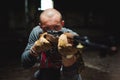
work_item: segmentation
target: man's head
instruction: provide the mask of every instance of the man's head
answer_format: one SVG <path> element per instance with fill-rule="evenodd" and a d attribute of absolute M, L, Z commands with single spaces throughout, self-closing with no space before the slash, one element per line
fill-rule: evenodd
<path fill-rule="evenodd" d="M 44 10 L 40 15 L 40 24 L 41 28 L 45 31 L 50 30 L 54 30 L 58 31 L 61 30 L 61 29 L 64 25 L 64 21 L 62 20 L 62 16 L 60 12 L 58 10 L 51 8 Z"/>

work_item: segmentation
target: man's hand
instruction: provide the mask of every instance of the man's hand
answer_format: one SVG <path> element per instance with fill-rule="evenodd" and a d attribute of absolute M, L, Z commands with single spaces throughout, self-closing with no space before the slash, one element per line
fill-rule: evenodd
<path fill-rule="evenodd" d="M 77 60 L 77 56 L 75 54 L 79 52 L 77 51 L 81 48 L 83 48 L 83 46 L 79 43 L 78 45 L 74 45 L 74 42 L 73 37 L 76 36 L 70 33 L 65 33 L 61 35 L 60 36 L 58 42 L 58 50 L 59 52 L 62 56 L 62 64 L 66 67 L 68 67 L 74 64 Z"/>
<path fill-rule="evenodd" d="M 65 33 L 61 35 L 60 36 L 58 42 L 58 49 L 59 53 L 63 55 L 64 56 L 70 55 L 68 56 L 76 54 L 78 50 L 77 45 L 75 47 L 74 44 L 73 40 L 74 42 L 73 37 L 76 36 L 70 33 Z M 79 44 L 79 46 L 80 46 L 80 45 Z M 82 45 L 81 44 L 81 46 L 82 46 Z"/>
<path fill-rule="evenodd" d="M 56 41 L 55 40 L 54 36 L 51 35 L 47 33 L 42 33 L 44 34 L 41 34 L 39 39 L 36 41 L 32 47 L 33 51 L 36 51 L 34 52 L 38 53 L 42 51 L 46 51 L 52 48 L 52 42 Z"/>

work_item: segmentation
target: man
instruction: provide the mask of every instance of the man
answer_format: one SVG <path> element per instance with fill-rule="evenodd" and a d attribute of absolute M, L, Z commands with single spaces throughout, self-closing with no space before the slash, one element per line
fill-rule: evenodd
<path fill-rule="evenodd" d="M 64 36 L 65 39 L 62 40 L 64 40 L 68 38 L 66 37 L 71 37 L 68 35 L 77 35 L 78 37 L 78 34 L 67 28 L 63 27 L 64 25 L 64 21 L 62 20 L 62 16 L 59 11 L 55 10 L 57 9 L 49 8 L 51 9 L 47 9 L 42 12 L 39 18 L 40 18 L 40 22 L 39 26 L 34 27 L 30 34 L 28 41 L 28 43 L 23 53 L 22 52 L 21 61 L 24 68 L 30 68 L 34 66 L 36 62 L 37 63 L 40 62 L 39 70 L 36 73 L 35 71 L 35 75 L 34 75 L 37 80 L 60 80 L 60 77 L 61 79 L 62 80 L 68 79 L 71 74 L 66 74 L 70 72 L 69 71 L 73 73 L 74 72 L 75 74 L 72 74 L 75 78 L 70 80 L 80 80 L 80 76 L 78 72 L 77 71 L 75 72 L 73 71 L 78 70 L 78 64 L 80 65 L 78 61 L 77 60 L 81 59 L 82 64 L 81 67 L 83 64 L 82 58 L 77 58 L 76 54 L 71 57 L 67 58 L 67 56 L 63 56 L 65 55 L 61 53 L 63 53 L 67 54 L 70 51 L 64 52 L 64 50 L 68 50 L 73 49 L 73 47 L 71 44 L 69 47 L 69 49 L 65 46 L 63 50 L 63 48 L 60 41 L 63 41 L 61 40 Z M 54 37 L 53 35 L 49 34 L 48 35 L 48 31 L 53 31 L 62 32 L 63 34 L 60 35 L 62 37 Z M 76 53 L 76 49 L 78 54 L 78 49 L 76 48 L 75 47 L 75 51 L 73 50 L 72 53 Z M 63 33 L 67 33 L 69 34 L 65 34 Z M 59 70 L 62 69 L 62 71 Z M 77 73 L 77 77 L 76 75 Z M 64 76 L 62 77 L 60 76 Z"/>

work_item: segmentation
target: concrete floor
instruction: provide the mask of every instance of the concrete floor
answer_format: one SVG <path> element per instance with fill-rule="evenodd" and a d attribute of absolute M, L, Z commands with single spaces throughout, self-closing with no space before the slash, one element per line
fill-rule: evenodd
<path fill-rule="evenodd" d="M 83 80 L 120 80 L 120 61 L 119 63 L 120 59 L 120 51 L 114 55 L 112 56 L 107 55 L 105 58 L 101 58 L 97 55 L 99 54 L 98 51 L 87 51 L 83 53 L 83 58 L 85 62 L 86 67 L 84 71 L 82 73 Z M 26 70 L 21 67 L 20 58 L 20 56 L 16 56 L 19 58 L 12 58 L 12 57 L 5 61 L 3 61 L 4 59 L 1 60 L 0 63 L 1 61 L 0 68 L 0 80 L 34 80 L 33 78 L 33 74 L 35 70 L 36 69 L 30 69 Z"/>
<path fill-rule="evenodd" d="M 86 66 L 85 72 L 82 73 L 83 77 L 83 80 L 120 80 L 120 62 L 119 64 L 120 58 L 120 50 L 119 48 L 117 53 L 114 54 L 116 55 L 107 55 L 106 57 L 102 58 L 99 56 L 99 52 L 98 51 L 94 51 L 93 53 L 93 51 L 85 52 L 83 55 L 83 56 Z"/>

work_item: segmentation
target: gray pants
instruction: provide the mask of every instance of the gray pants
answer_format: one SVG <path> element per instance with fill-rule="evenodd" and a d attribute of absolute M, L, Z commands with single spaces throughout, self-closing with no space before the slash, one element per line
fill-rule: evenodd
<path fill-rule="evenodd" d="M 76 75 L 69 76 L 61 75 L 61 79 L 59 80 L 82 80 L 82 78 L 80 74 L 76 74 Z"/>
<path fill-rule="evenodd" d="M 77 62 L 72 65 L 73 66 L 66 67 L 62 66 L 60 70 L 61 72 L 61 76 L 60 80 L 82 80 L 81 73 L 80 75 L 79 70 L 80 66 L 83 66 L 81 65 L 80 64 L 77 60 Z"/>

